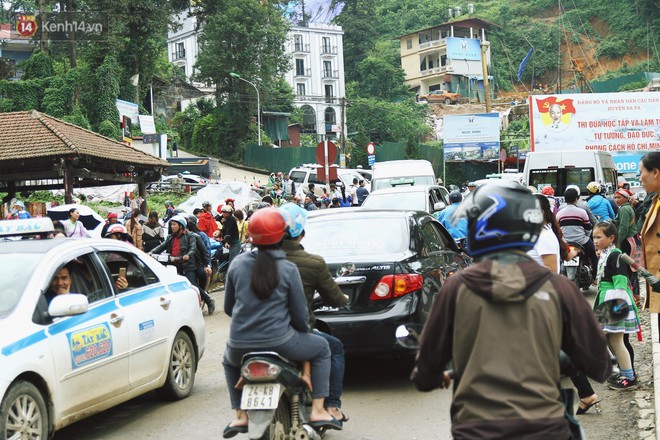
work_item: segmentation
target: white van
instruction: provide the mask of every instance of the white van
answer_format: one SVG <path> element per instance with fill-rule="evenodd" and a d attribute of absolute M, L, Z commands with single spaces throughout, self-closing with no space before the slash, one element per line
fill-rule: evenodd
<path fill-rule="evenodd" d="M 396 160 L 394 161 L 376 162 L 372 168 L 371 192 L 383 188 L 389 188 L 400 185 L 436 185 L 436 177 L 431 163 L 426 160 Z"/>
<path fill-rule="evenodd" d="M 610 194 L 617 189 L 617 175 L 612 156 L 609 152 L 597 151 L 553 151 L 551 152 L 531 152 L 527 154 L 524 170 L 524 180 L 527 185 L 533 186 L 540 190 L 547 185 L 552 185 L 556 196 L 563 196 L 565 190 L 568 185 L 577 185 L 581 191 L 581 195 L 589 195 L 586 187 L 591 181 L 596 181 L 606 188 L 606 192 Z"/>

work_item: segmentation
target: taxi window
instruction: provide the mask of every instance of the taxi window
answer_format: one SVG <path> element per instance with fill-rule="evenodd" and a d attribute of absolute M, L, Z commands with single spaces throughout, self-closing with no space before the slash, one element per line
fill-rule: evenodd
<path fill-rule="evenodd" d="M 101 280 L 101 275 L 98 271 L 91 253 L 86 255 L 82 255 L 68 262 L 66 266 L 69 268 L 71 280 L 70 292 L 75 293 L 80 293 L 86 295 L 90 304 L 112 296 L 112 292 L 105 288 Z"/>
<path fill-rule="evenodd" d="M 119 276 L 120 270 L 126 269 L 126 278 L 129 285 L 126 291 L 156 283 L 159 281 L 156 275 L 140 260 L 133 255 L 129 253 L 117 251 L 104 251 L 97 253 L 106 266 L 114 283 Z"/>
<path fill-rule="evenodd" d="M 42 254 L 13 254 L 0 254 L 0 319 L 13 310 L 23 294 L 26 285 L 41 260 Z"/>

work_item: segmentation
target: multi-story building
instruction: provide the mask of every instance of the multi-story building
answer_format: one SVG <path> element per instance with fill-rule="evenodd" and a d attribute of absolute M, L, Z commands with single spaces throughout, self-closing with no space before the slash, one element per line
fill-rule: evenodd
<path fill-rule="evenodd" d="M 0 24 L 0 79 L 19 79 L 22 75 L 22 71 L 19 66 L 20 63 L 29 59 L 35 47 L 35 43 L 30 38 L 22 37 L 15 30 L 11 24 Z"/>
<path fill-rule="evenodd" d="M 343 29 L 339 26 L 311 22 L 307 27 L 293 26 L 290 31 L 285 51 L 291 58 L 291 68 L 285 77 L 294 90 L 295 96 L 294 104 L 302 109 L 304 113 L 301 132 L 307 134 L 315 134 L 318 140 L 337 138 L 345 125 L 342 120 L 342 105 L 345 94 L 345 86 L 343 56 Z"/>
<path fill-rule="evenodd" d="M 470 98 L 483 98 L 482 42 L 487 42 L 486 32 L 493 24 L 478 18 L 467 18 L 423 29 L 400 37 L 401 63 L 406 75 L 405 85 L 419 94 L 424 94 L 434 90 L 445 90 L 459 93 Z M 490 67 L 490 46 L 485 44 L 486 63 Z"/>
<path fill-rule="evenodd" d="M 301 133 L 314 134 L 318 140 L 337 138 L 345 125 L 341 121 L 342 109 L 342 99 L 345 95 L 345 89 L 343 55 L 343 32 L 341 27 L 327 24 L 314 23 L 306 27 L 293 26 L 289 33 L 289 37 L 285 46 L 285 55 L 291 59 L 291 68 L 284 77 L 293 89 L 295 94 L 294 106 L 302 108 L 304 117 Z M 196 18 L 185 13 L 179 15 L 177 20 L 181 25 L 180 30 L 168 33 L 168 46 L 169 60 L 181 69 L 186 78 L 191 78 L 199 50 Z M 213 92 L 209 85 L 192 82 L 194 86 L 203 91 Z"/>

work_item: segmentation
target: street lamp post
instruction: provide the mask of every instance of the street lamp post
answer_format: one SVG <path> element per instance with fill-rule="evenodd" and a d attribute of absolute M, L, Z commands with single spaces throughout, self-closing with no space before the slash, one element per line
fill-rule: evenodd
<path fill-rule="evenodd" d="M 230 76 L 236 78 L 245 82 L 253 86 L 256 92 L 257 96 L 257 113 L 258 135 L 258 143 L 261 147 L 261 128 L 260 105 L 260 99 L 259 92 L 257 87 L 254 83 L 243 78 L 237 73 L 233 72 L 230 72 Z"/>

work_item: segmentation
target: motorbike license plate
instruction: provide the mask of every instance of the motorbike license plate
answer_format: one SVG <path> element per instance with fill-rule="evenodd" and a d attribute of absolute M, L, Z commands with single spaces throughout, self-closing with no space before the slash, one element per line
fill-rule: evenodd
<path fill-rule="evenodd" d="M 579 264 L 579 257 L 576 257 L 571 260 L 566 261 L 564 262 L 564 266 L 578 266 Z"/>
<path fill-rule="evenodd" d="M 281 384 L 277 383 L 269 383 L 265 384 L 245 384 L 242 391 L 241 408 L 243 410 L 256 410 L 275 409 L 277 408 L 280 395 L 280 388 Z"/>

